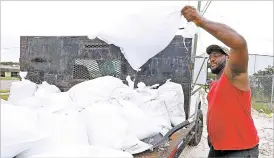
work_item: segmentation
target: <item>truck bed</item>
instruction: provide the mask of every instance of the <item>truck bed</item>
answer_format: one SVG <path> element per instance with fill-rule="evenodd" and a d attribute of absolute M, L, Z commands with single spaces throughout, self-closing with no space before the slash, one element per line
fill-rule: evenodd
<path fill-rule="evenodd" d="M 171 136 L 169 141 L 168 144 L 162 146 L 157 148 L 152 151 L 146 151 L 142 153 L 136 154 L 135 153 L 134 158 L 167 158 L 178 150 L 182 151 L 184 147 L 188 144 L 189 140 L 193 137 L 190 136 L 194 134 L 191 133 L 191 131 L 195 125 L 195 123 L 191 123 L 193 124 L 190 124 L 184 128 L 181 129 L 176 132 Z M 178 153 L 180 154 L 182 152 L 178 152 L 174 157 L 179 157 Z"/>

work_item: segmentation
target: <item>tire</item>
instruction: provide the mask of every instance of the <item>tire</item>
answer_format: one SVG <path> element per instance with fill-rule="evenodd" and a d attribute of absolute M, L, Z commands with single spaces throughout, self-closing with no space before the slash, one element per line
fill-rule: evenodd
<path fill-rule="evenodd" d="M 203 114 L 201 110 L 199 108 L 198 110 L 197 115 L 196 126 L 195 124 L 194 131 L 195 133 L 192 139 L 190 140 L 189 145 L 192 146 L 197 146 L 201 140 L 203 129 Z"/>

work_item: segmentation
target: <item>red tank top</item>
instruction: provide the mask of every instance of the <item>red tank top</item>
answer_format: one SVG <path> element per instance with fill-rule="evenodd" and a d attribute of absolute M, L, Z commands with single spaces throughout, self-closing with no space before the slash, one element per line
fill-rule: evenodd
<path fill-rule="evenodd" d="M 251 116 L 251 90 L 245 91 L 240 90 L 234 86 L 232 84 L 224 73 L 223 73 L 218 81 L 212 82 L 210 86 L 210 90 L 207 97 L 208 103 L 207 124 L 207 128 L 210 140 L 215 150 L 238 150 L 249 149 L 255 147 L 259 142 L 259 138 L 255 127 L 254 122 Z"/>

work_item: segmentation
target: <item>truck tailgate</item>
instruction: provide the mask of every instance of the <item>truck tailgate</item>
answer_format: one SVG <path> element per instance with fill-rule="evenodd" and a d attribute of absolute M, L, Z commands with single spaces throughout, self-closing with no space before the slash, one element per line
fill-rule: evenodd
<path fill-rule="evenodd" d="M 152 151 L 146 151 L 142 153 L 134 155 L 134 158 L 163 158 L 161 157 L 167 158 L 171 155 L 178 150 L 181 150 L 181 152 L 186 145 L 187 145 L 188 141 L 185 139 L 191 135 L 191 131 L 195 125 L 195 123 L 192 123 L 190 124 L 184 128 L 181 129 L 176 132 L 170 137 L 170 140 L 167 146 L 157 148 Z M 180 149 L 177 148 L 181 147 L 180 148 Z"/>

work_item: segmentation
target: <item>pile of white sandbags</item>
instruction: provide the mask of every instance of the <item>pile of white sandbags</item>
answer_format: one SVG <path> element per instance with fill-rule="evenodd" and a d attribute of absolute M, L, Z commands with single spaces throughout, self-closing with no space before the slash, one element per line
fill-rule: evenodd
<path fill-rule="evenodd" d="M 139 83 L 137 89 L 133 89 L 132 85 L 126 85 L 119 79 L 114 77 L 107 76 L 80 83 L 74 86 L 67 92 L 61 92 L 56 86 L 43 82 L 41 86 L 24 79 L 11 87 L 11 96 L 14 97 L 4 104 L 1 100 L 1 112 L 6 113 L 2 116 L 1 123 L 1 132 L 5 132 L 1 137 L 1 156 L 22 158 L 35 157 L 108 157 L 132 157 L 132 154 L 140 153 L 149 149 L 152 145 L 142 142 L 143 139 L 151 137 L 160 133 L 163 135 L 172 128 L 171 124 L 177 124 L 181 122 L 185 119 L 183 108 L 183 93 L 181 85 L 168 81 L 157 89 L 147 86 L 143 83 Z M 29 91 L 28 95 L 16 95 L 24 92 L 25 88 Z M 15 134 L 9 135 L 13 132 Z"/>
<path fill-rule="evenodd" d="M 49 97 L 50 99 L 57 94 L 58 97 L 58 98 L 63 95 L 58 96 L 58 92 L 59 94 L 61 92 L 59 88 L 54 85 L 50 85 L 45 81 L 41 83 L 43 84 L 38 85 L 34 83 L 29 80 L 25 79 L 27 72 L 20 72 L 19 74 L 21 78 L 21 81 L 11 83 L 10 94 L 8 100 L 9 103 L 15 105 L 20 106 L 24 106 L 28 107 L 33 108 L 43 107 L 43 105 L 47 106 L 49 105 L 47 101 L 48 101 Z M 54 103 L 56 100 L 55 98 Z"/>
<path fill-rule="evenodd" d="M 137 89 L 132 89 L 132 84 L 128 86 L 124 84 L 120 79 L 114 77 L 108 76 L 97 78 L 96 79 L 83 82 L 76 85 L 69 90 L 69 93 L 73 103 L 80 108 L 86 108 L 98 103 L 109 104 L 115 105 L 117 101 L 123 108 L 120 110 L 125 111 L 123 117 L 128 116 L 126 119 L 129 124 L 141 118 L 143 122 L 147 122 L 152 127 L 148 128 L 143 128 L 149 126 L 144 124 L 139 126 L 140 130 L 142 127 L 142 132 L 136 132 L 139 139 L 147 138 L 158 133 L 164 134 L 172 128 L 171 124 L 176 125 L 184 121 L 185 120 L 184 105 L 184 99 L 183 90 L 180 84 L 178 84 L 168 81 L 158 89 L 154 89 L 145 85 L 144 83 L 139 83 Z M 133 131 L 141 131 L 136 129 L 139 128 L 135 126 L 136 127 L 131 127 Z M 128 82 L 132 83 L 129 76 L 127 78 Z"/>

